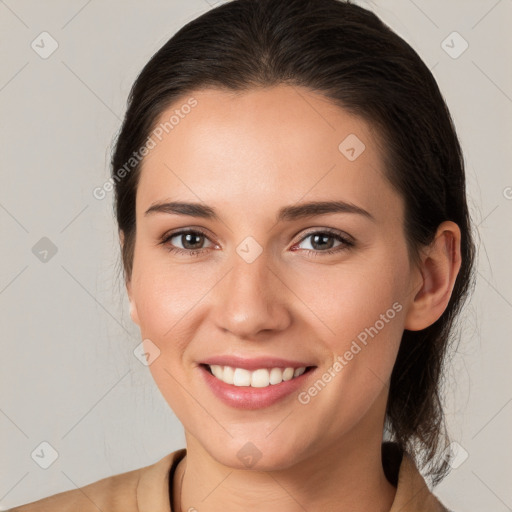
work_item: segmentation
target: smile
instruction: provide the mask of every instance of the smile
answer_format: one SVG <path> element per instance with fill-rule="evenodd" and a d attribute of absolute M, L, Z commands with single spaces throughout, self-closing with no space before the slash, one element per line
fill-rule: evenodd
<path fill-rule="evenodd" d="M 295 368 L 291 367 L 281 368 L 276 367 L 272 368 L 262 368 L 252 371 L 242 368 L 235 368 L 230 366 L 212 365 L 205 365 L 216 378 L 225 383 L 240 387 L 247 387 L 262 388 L 283 383 L 281 382 L 291 380 L 305 373 L 307 367 L 301 367 Z"/>
<path fill-rule="evenodd" d="M 258 368 L 251 370 L 244 368 L 211 364 L 199 364 L 197 367 L 204 383 L 216 397 L 226 405 L 239 409 L 253 410 L 268 407 L 296 394 L 314 374 L 317 367 L 313 366 Z"/>

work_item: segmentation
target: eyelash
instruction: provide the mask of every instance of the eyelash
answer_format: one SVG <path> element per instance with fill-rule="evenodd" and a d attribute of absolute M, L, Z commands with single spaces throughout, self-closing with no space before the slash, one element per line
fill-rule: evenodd
<path fill-rule="evenodd" d="M 329 255 L 349 249 L 355 245 L 353 241 L 342 235 L 337 231 L 327 228 L 322 228 L 324 229 L 309 232 L 300 239 L 295 245 L 297 245 L 313 235 L 320 234 L 327 235 L 341 242 L 343 244 L 338 247 L 323 251 L 315 250 L 303 249 L 313 257 L 317 257 L 323 255 Z M 191 234 L 201 235 L 209 239 L 206 233 L 198 229 L 187 229 L 164 235 L 158 245 L 164 245 L 169 252 L 179 254 L 183 254 L 192 257 L 198 256 L 207 249 L 188 250 L 172 246 L 169 243 L 170 239 L 180 235 Z"/>

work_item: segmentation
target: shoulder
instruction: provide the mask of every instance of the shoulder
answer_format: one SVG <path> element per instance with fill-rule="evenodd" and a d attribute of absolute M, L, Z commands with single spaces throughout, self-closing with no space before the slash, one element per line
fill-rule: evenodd
<path fill-rule="evenodd" d="M 138 482 L 142 469 L 135 470 L 105 478 L 79 488 L 63 492 L 12 509 L 8 512 L 38 512 L 70 510 L 71 505 L 73 510 L 84 512 L 103 510 L 115 510 L 114 505 L 122 506 L 126 512 L 137 511 L 137 506 L 134 502 Z"/>
<path fill-rule="evenodd" d="M 79 488 L 66 491 L 29 503 L 8 510 L 7 512 L 61 512 L 72 510 L 76 512 L 96 512 L 100 510 L 111 512 L 139 512 L 142 504 L 145 509 L 147 504 L 162 508 L 168 501 L 169 470 L 178 461 L 185 450 L 181 449 L 167 455 L 155 463 L 147 466 L 101 479 Z"/>

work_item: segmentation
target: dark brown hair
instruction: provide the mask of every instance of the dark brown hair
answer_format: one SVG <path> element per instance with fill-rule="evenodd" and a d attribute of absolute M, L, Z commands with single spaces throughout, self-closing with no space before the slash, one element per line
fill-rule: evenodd
<path fill-rule="evenodd" d="M 437 227 L 445 220 L 455 221 L 461 229 L 462 264 L 447 308 L 435 323 L 421 331 L 405 331 L 391 378 L 386 419 L 392 440 L 415 458 L 435 485 L 449 470 L 445 457 L 439 457 L 448 443 L 440 391 L 447 348 L 454 339 L 454 323 L 473 281 L 474 247 L 466 198 L 463 156 L 450 114 L 433 76 L 416 52 L 373 13 L 348 1 L 330 0 L 234 0 L 209 11 L 181 28 L 147 63 L 132 87 L 127 110 L 112 156 L 112 176 L 115 186 L 115 207 L 119 230 L 124 236 L 122 257 L 125 279 L 130 280 L 135 239 L 135 202 L 141 164 L 136 161 L 120 180 L 119 170 L 126 167 L 134 152 L 143 146 L 161 114 L 181 97 L 201 88 L 212 87 L 239 91 L 282 84 L 301 86 L 322 94 L 334 103 L 369 122 L 379 134 L 388 179 L 405 200 L 405 231 L 410 253 L 415 259 L 420 248 L 432 242 Z"/>

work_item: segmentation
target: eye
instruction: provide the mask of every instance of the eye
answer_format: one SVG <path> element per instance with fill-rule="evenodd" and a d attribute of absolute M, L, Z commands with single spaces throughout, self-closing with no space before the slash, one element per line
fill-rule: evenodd
<path fill-rule="evenodd" d="M 310 238 L 309 247 L 303 248 L 308 252 L 315 256 L 322 254 L 330 254 L 342 251 L 354 246 L 354 242 L 350 239 L 351 237 L 340 232 L 324 228 L 324 229 L 308 233 L 300 242 L 292 247 L 292 251 Z M 336 241 L 340 243 L 335 246 Z"/>
<path fill-rule="evenodd" d="M 302 238 L 300 242 L 292 246 L 291 250 L 295 251 L 302 244 L 310 238 L 309 247 L 304 248 L 302 249 L 314 256 L 325 255 L 340 252 L 354 246 L 354 242 L 350 236 L 338 231 L 327 228 L 323 228 L 322 230 L 312 231 Z M 158 244 L 166 246 L 169 252 L 181 254 L 188 256 L 197 256 L 204 252 L 209 248 L 216 247 L 210 240 L 206 234 L 200 230 L 186 229 L 164 235 Z M 203 247 L 204 241 L 208 241 L 210 245 Z"/>
<path fill-rule="evenodd" d="M 198 255 L 210 246 L 202 247 L 205 240 L 210 241 L 206 234 L 198 230 L 187 229 L 164 235 L 160 244 L 165 245 L 170 252 L 174 252 L 191 256 Z M 175 245 L 181 243 L 181 247 Z M 215 244 L 211 244 L 211 246 L 215 246 Z"/>

